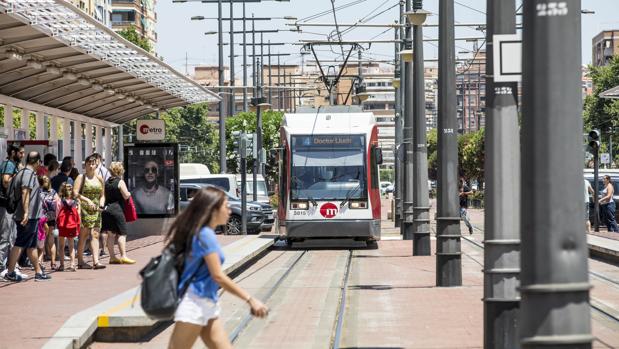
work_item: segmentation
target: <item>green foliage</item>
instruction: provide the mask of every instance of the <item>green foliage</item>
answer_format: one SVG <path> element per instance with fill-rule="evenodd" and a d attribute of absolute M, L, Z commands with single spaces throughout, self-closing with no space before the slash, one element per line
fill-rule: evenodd
<path fill-rule="evenodd" d="M 484 128 L 479 131 L 458 136 L 458 148 L 459 172 L 465 176 L 468 180 L 476 179 L 480 182 L 483 182 L 484 170 Z M 438 160 L 437 148 L 438 144 L 438 137 L 436 129 L 432 129 L 427 134 L 428 166 L 428 177 L 432 180 L 437 180 Z"/>
<path fill-rule="evenodd" d="M 380 169 L 379 175 L 380 181 L 387 181 L 393 183 L 394 183 L 395 179 L 394 178 L 394 170 L 392 169 Z"/>
<path fill-rule="evenodd" d="M 124 38 L 132 43 L 148 52 L 152 53 L 153 49 L 150 43 L 146 38 L 139 34 L 135 26 L 132 25 L 127 28 L 119 31 L 117 33 Z"/>
<path fill-rule="evenodd" d="M 271 183 L 275 182 L 277 178 L 278 167 L 276 159 L 269 155 L 271 150 L 279 147 L 279 131 L 283 118 L 283 113 L 275 111 L 262 112 L 263 130 L 263 147 L 267 155 L 266 170 L 266 176 Z M 226 123 L 227 161 L 228 171 L 232 173 L 239 173 L 238 164 L 236 155 L 233 152 L 233 145 L 232 132 L 237 131 L 248 133 L 255 133 L 256 129 L 256 114 L 243 112 L 231 117 L 227 118 Z M 248 160 L 248 169 L 253 169 L 253 160 Z"/>
<path fill-rule="evenodd" d="M 438 138 L 437 129 L 431 129 L 427 134 L 427 142 L 428 164 L 428 175 L 429 179 L 433 180 L 437 180 L 437 171 L 438 165 L 437 150 L 437 146 Z"/>

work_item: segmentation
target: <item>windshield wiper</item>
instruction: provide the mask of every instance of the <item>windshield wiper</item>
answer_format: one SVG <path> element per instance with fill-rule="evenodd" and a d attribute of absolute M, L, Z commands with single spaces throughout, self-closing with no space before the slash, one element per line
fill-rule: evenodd
<path fill-rule="evenodd" d="M 312 196 L 308 196 L 308 199 L 316 208 L 318 205 L 316 201 Z"/>
<path fill-rule="evenodd" d="M 361 182 L 359 182 L 357 186 L 349 191 L 346 196 L 344 200 L 341 202 L 340 207 L 341 208 L 343 208 L 349 201 L 352 195 L 356 193 L 361 187 Z"/>

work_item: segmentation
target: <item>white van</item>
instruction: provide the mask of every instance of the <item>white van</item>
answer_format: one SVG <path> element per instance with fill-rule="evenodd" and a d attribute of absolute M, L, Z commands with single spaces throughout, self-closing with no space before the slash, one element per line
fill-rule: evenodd
<path fill-rule="evenodd" d="M 270 202 L 269 194 L 265 179 L 262 175 L 258 174 L 257 177 L 257 202 L 269 204 Z M 247 196 L 248 200 L 253 200 L 253 174 L 248 173 L 246 177 L 247 185 Z M 237 186 L 240 191 L 241 185 L 241 175 L 237 173 L 236 178 Z"/>
<path fill-rule="evenodd" d="M 231 195 L 236 197 L 240 197 L 240 185 L 237 185 L 236 176 L 235 174 L 209 174 L 207 175 L 190 175 L 182 176 L 181 174 L 180 182 L 184 184 L 189 183 L 199 184 L 199 183 L 212 185 L 217 186 L 221 188 Z"/>
<path fill-rule="evenodd" d="M 210 175 L 211 173 L 209 169 L 206 165 L 198 163 L 180 163 L 179 166 L 179 171 L 180 179 L 189 178 L 194 178 L 197 176 Z"/>

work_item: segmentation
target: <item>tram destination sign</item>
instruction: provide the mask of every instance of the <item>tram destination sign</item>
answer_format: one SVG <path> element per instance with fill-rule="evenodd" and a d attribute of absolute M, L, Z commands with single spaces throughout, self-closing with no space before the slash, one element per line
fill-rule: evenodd
<path fill-rule="evenodd" d="M 349 147 L 351 146 L 356 147 L 362 146 L 364 142 L 364 139 L 362 135 L 309 135 L 305 136 L 293 136 L 293 142 L 296 146 L 307 147 L 315 147 L 319 148 L 324 147 L 336 147 L 340 146 Z"/>

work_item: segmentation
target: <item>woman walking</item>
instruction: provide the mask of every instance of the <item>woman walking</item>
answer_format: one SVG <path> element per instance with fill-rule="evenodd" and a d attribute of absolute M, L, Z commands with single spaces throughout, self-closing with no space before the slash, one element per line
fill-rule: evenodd
<path fill-rule="evenodd" d="M 80 200 L 81 228 L 78 244 L 78 269 L 102 269 L 106 267 L 99 262 L 99 233 L 101 226 L 101 211 L 104 207 L 105 202 L 104 187 L 103 179 L 95 173 L 97 165 L 95 157 L 89 156 L 85 162 L 85 173 L 81 174 L 77 177 L 73 188 L 75 197 Z M 84 261 L 84 252 L 86 240 L 90 237 L 90 249 L 92 253 L 93 261 L 92 266 Z"/>
<path fill-rule="evenodd" d="M 134 264 L 136 261 L 127 257 L 126 250 L 127 225 L 124 213 L 125 201 L 132 197 L 124 181 L 121 179 L 124 173 L 124 168 L 121 162 L 113 162 L 109 169 L 110 177 L 105 183 L 105 199 L 106 197 L 105 209 L 102 213 L 102 229 L 103 235 L 107 235 L 107 246 L 110 258 L 110 264 Z M 118 243 L 120 254 L 120 258 L 116 258 L 114 246 L 116 240 Z"/>
<path fill-rule="evenodd" d="M 601 210 L 604 214 L 604 220 L 609 232 L 619 232 L 619 228 L 616 221 L 615 214 L 616 207 L 615 203 L 613 199 L 614 192 L 614 188 L 609 175 L 605 175 L 603 178 L 604 184 L 604 188 L 602 191 L 602 196 L 599 202 L 601 206 Z"/>
<path fill-rule="evenodd" d="M 167 244 L 173 244 L 176 251 L 182 251 L 184 258 L 183 272 L 178 286 L 180 291 L 189 283 L 187 290 L 180 303 L 175 314 L 175 325 L 169 345 L 169 349 L 180 349 L 191 348 L 199 335 L 208 348 L 232 348 L 219 317 L 221 311 L 217 293 L 219 286 L 245 301 L 250 306 L 252 315 L 263 318 L 268 314 L 268 308 L 259 301 L 253 298 L 226 275 L 221 268 L 224 257 L 214 231 L 217 226 L 225 224 L 230 216 L 226 194 L 217 188 L 209 187 L 200 190 L 194 197 L 188 207 L 177 218 L 171 227 L 166 237 Z"/>

